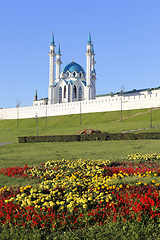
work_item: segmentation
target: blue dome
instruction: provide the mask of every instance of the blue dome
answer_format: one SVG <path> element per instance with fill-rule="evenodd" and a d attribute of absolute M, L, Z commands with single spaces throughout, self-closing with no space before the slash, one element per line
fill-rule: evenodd
<path fill-rule="evenodd" d="M 71 72 L 75 72 L 74 71 L 78 73 L 82 72 L 84 75 L 85 72 L 83 68 L 78 64 L 77 63 L 72 61 L 72 62 L 68 64 L 63 68 L 61 72 L 66 73 L 67 71 Z"/>

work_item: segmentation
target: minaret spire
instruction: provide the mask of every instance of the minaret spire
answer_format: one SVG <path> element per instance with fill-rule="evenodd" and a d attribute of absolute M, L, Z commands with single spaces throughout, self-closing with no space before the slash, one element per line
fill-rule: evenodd
<path fill-rule="evenodd" d="M 57 55 L 61 54 L 60 47 L 60 43 L 58 43 Z"/>
<path fill-rule="evenodd" d="M 88 41 L 88 45 L 89 45 L 93 44 L 91 42 L 91 35 L 89 30 Z"/>
<path fill-rule="evenodd" d="M 54 37 L 53 30 L 52 32 L 51 45 L 55 46 Z"/>

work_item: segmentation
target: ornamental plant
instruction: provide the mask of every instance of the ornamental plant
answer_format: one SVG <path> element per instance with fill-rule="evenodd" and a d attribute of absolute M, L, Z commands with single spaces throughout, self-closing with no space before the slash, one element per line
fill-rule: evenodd
<path fill-rule="evenodd" d="M 79 131 L 77 135 L 88 134 L 101 133 L 101 131 L 99 130 L 90 129 L 87 129 Z"/>
<path fill-rule="evenodd" d="M 134 163 L 135 155 L 132 160 L 128 155 L 127 161 L 123 162 L 113 162 L 110 160 L 99 159 L 99 160 L 80 159 L 76 161 L 70 161 L 65 159 L 48 161 L 44 164 L 33 167 L 26 166 L 23 168 L 18 167 L 1 169 L 0 173 L 12 177 L 26 178 L 33 179 L 38 179 L 37 186 L 28 185 L 24 187 L 20 186 L 16 188 L 8 187 L 0 188 L 0 232 L 4 226 L 8 225 L 12 227 L 47 230 L 47 232 L 58 231 L 67 231 L 92 226 L 96 223 L 102 225 L 111 222 L 132 222 L 136 221 L 144 223 L 151 221 L 158 225 L 160 217 L 160 183 L 159 185 L 160 170 L 159 157 L 155 155 L 149 155 L 149 161 L 148 155 L 144 155 L 143 159 L 148 159 Z M 136 159 L 141 160 L 142 155 L 137 153 Z"/>

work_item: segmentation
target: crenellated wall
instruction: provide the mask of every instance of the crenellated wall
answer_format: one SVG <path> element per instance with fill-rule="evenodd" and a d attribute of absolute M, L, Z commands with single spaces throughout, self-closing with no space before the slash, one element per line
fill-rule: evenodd
<path fill-rule="evenodd" d="M 75 102 L 56 104 L 25 107 L 15 108 L 0 109 L 0 119 L 35 118 L 36 114 L 40 117 L 53 116 L 63 115 L 76 114 L 85 113 L 99 112 L 114 111 L 121 110 L 121 95 L 109 95 L 105 96 L 97 97 L 96 99 L 87 101 Z M 143 108 L 160 107 L 160 89 L 157 90 L 153 90 L 149 91 L 138 92 L 130 94 L 122 94 L 122 110 L 140 109 Z"/>

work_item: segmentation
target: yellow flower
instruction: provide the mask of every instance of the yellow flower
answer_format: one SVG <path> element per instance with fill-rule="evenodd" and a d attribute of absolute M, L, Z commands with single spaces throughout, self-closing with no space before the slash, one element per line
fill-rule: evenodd
<path fill-rule="evenodd" d="M 87 208 L 87 204 L 83 204 L 83 208 Z"/>
<path fill-rule="evenodd" d="M 55 206 L 55 203 L 52 201 L 50 201 L 49 204 L 51 207 Z"/>
<path fill-rule="evenodd" d="M 82 201 L 83 203 L 87 203 L 89 201 L 87 199 L 83 199 Z"/>
<path fill-rule="evenodd" d="M 87 199 L 90 201 L 92 201 L 93 198 L 91 196 Z"/>

